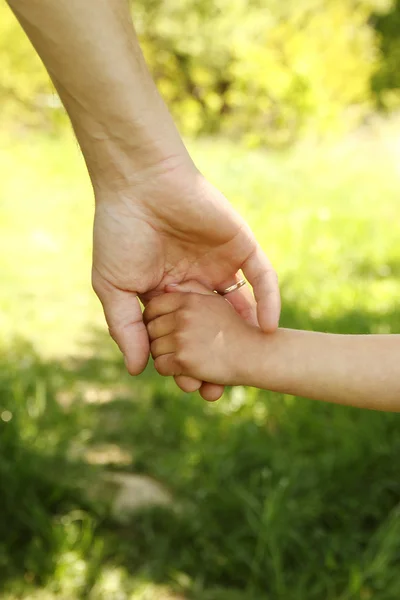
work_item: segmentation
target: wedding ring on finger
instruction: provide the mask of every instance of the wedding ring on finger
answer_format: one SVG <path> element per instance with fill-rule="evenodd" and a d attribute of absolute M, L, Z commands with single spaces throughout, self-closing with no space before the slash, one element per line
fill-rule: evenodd
<path fill-rule="evenodd" d="M 240 279 L 239 281 L 220 292 L 219 293 L 221 296 L 225 296 L 239 289 L 245 285 L 247 283 L 245 279 Z"/>

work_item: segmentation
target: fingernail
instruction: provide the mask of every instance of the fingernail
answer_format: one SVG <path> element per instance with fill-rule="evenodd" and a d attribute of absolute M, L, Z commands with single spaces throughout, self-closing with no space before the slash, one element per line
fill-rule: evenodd
<path fill-rule="evenodd" d="M 173 284 L 167 284 L 164 289 L 165 292 L 171 291 L 171 292 L 178 288 L 180 284 L 176 283 L 171 283 Z"/>

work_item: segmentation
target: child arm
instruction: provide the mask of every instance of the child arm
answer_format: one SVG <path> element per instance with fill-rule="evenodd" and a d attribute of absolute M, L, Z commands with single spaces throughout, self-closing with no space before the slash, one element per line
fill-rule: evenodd
<path fill-rule="evenodd" d="M 243 321 L 225 299 L 215 294 L 207 295 L 176 292 L 157 297 L 150 302 L 144 314 L 151 342 L 151 349 L 156 368 L 162 375 L 184 375 L 225 385 L 248 385 L 268 390 L 353 406 L 386 411 L 400 411 L 400 335 L 339 335 L 287 329 L 278 329 L 275 333 L 267 334 Z"/>
<path fill-rule="evenodd" d="M 390 411 L 400 411 L 400 335 L 338 335 L 305 331 L 281 329 L 270 336 L 264 334 L 260 335 L 258 358 L 247 384 L 253 386 L 310 398 L 370 409 Z"/>

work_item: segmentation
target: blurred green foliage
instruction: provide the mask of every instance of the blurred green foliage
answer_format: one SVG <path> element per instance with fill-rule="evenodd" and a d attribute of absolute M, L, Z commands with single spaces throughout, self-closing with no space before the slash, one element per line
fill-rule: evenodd
<path fill-rule="evenodd" d="M 355 126 L 371 112 L 376 97 L 383 98 L 388 87 L 391 91 L 391 107 L 397 104 L 393 88 L 398 89 L 398 41 L 396 37 L 399 7 L 389 0 L 245 0 L 136 0 L 132 5 L 134 20 L 150 67 L 160 89 L 183 132 L 188 134 L 221 133 L 244 140 L 250 145 L 289 145 L 305 132 L 327 133 Z M 3 117 L 22 110 L 29 119 L 50 127 L 63 120 L 48 78 L 20 28 L 3 2 L 0 6 L 0 60 L 2 64 L 0 79 L 0 101 L 3 107 Z"/>
<path fill-rule="evenodd" d="M 61 515 L 69 514 L 78 507 L 83 508 L 82 492 L 78 489 L 74 469 L 69 470 L 70 477 L 66 478 L 66 452 L 70 438 L 70 432 L 76 421 L 72 414 L 70 418 L 56 402 L 55 391 L 60 384 L 60 371 L 41 361 L 28 344 L 20 342 L 5 350 L 0 351 L 0 510 L 0 592 L 5 581 L 23 578 L 28 573 L 25 583 L 31 578 L 35 584 L 41 584 L 50 575 L 63 568 L 59 556 L 73 551 L 71 540 L 74 536 L 74 527 L 87 524 L 90 518 L 71 518 L 67 520 L 72 527 L 66 527 Z M 50 515 L 58 515 L 61 517 L 52 519 Z"/>
<path fill-rule="evenodd" d="M 187 0 L 179 3 L 158 1 L 133 4 L 136 25 L 143 42 L 145 52 L 159 86 L 169 105 L 191 133 L 205 132 L 209 133 L 222 132 L 244 137 L 250 143 L 285 144 L 295 140 L 308 126 L 320 132 L 336 126 L 346 110 L 353 108 L 357 121 L 367 112 L 370 99 L 369 83 L 378 59 L 376 40 L 369 19 L 373 10 L 383 3 L 332 0 L 275 1 L 219 0 L 215 2 Z"/>
<path fill-rule="evenodd" d="M 221 402 L 209 406 L 196 395 L 181 394 L 172 381 L 157 376 L 151 366 L 139 378 L 129 378 L 120 355 L 106 332 L 100 307 L 90 288 L 90 231 L 92 218 L 87 177 L 72 135 L 60 140 L 32 133 L 21 140 L 0 138 L 0 327 L 5 340 L 0 359 L 0 600 L 399 600 L 398 563 L 400 555 L 400 487 L 396 457 L 400 449 L 399 415 L 360 411 L 244 388 L 228 390 Z M 190 150 L 201 170 L 223 190 L 248 221 L 280 274 L 283 301 L 282 326 L 350 333 L 400 332 L 400 259 L 398 206 L 400 125 L 393 120 L 373 131 L 359 133 L 327 148 L 306 146 L 285 152 L 245 151 L 240 145 L 215 139 L 192 142 Z M 107 472 L 143 474 L 165 485 L 174 499 L 173 507 L 146 507 L 121 524 L 110 510 L 108 491 L 101 487 L 103 475 Z M 129 457 L 122 465 L 110 454 L 102 464 L 90 462 L 88 453 L 106 447 L 118 448 Z"/>
<path fill-rule="evenodd" d="M 396 0 L 389 12 L 380 15 L 376 15 L 374 25 L 379 37 L 381 52 L 381 59 L 379 67 L 372 80 L 372 88 L 376 96 L 380 106 L 387 109 L 397 108 L 399 103 L 400 77 L 400 1 Z"/>
<path fill-rule="evenodd" d="M 400 588 L 397 571 L 400 548 L 400 486 L 397 462 L 393 459 L 400 450 L 399 415 L 352 410 L 239 388 L 228 392 L 219 404 L 209 405 L 180 393 L 169 381 L 157 378 L 150 368 L 139 380 L 130 380 L 110 341 L 99 336 L 93 338 L 93 357 L 80 360 L 43 361 L 28 347 L 19 345 L 7 356 L 1 353 L 0 410 L 0 597 L 4 600 L 288 600 L 399 600 Z M 175 504 L 167 508 L 144 507 L 122 523 L 112 519 L 101 485 L 102 471 L 122 469 L 111 462 L 104 467 L 85 464 L 86 451 L 106 442 L 131 450 L 131 458 L 123 472 L 145 473 L 168 486 Z M 95 502 L 86 500 L 96 481 L 100 485 Z M 291 323 L 301 325 L 300 312 Z M 374 322 L 373 313 L 365 321 Z M 107 391 L 108 402 L 101 401 Z"/>
<path fill-rule="evenodd" d="M 399 417 L 346 409 L 252 390 L 229 390 L 220 404 L 206 405 L 196 396 L 187 397 L 149 368 L 140 378 L 130 379 L 108 336 L 90 332 L 104 326 L 101 308 L 90 288 L 92 192 L 73 136 L 59 138 L 27 133 L 27 125 L 53 131 L 67 123 L 46 73 L 5 3 L 0 4 L 0 119 L 21 128 L 22 138 L 0 136 L 0 327 L 4 344 L 0 352 L 0 599 L 5 600 L 371 600 L 399 600 L 400 585 L 397 573 L 400 554 L 400 489 L 396 457 L 400 448 Z M 389 109 L 398 106 L 399 3 L 386 0 L 138 0 L 131 4 L 136 25 L 154 77 L 183 131 L 190 134 L 222 133 L 252 145 L 286 146 L 307 132 L 325 133 L 357 124 L 378 105 Z M 398 123 L 393 119 L 325 148 L 306 145 L 278 154 L 243 150 L 242 146 L 214 138 L 188 143 L 199 168 L 222 189 L 251 225 L 280 275 L 283 300 L 282 326 L 350 333 L 399 333 L 400 262 L 398 204 Z M 114 521 L 105 489 L 94 493 L 106 470 L 145 474 L 166 485 L 175 500 L 174 508 L 145 509 L 122 525 Z M 121 449 L 131 457 L 126 464 L 91 465 L 87 453 L 105 444 Z"/>
<path fill-rule="evenodd" d="M 52 128 L 55 115 L 51 105 L 57 103 L 56 96 L 48 75 L 41 62 L 21 28 L 5 2 L 0 2 L 0 61 L 1 65 L 0 80 L 0 109 L 2 123 L 11 121 L 17 123 L 42 126 Z"/>

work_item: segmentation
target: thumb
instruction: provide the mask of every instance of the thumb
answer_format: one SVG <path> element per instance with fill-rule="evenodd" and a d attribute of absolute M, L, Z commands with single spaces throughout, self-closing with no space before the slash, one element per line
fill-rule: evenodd
<path fill-rule="evenodd" d="M 242 270 L 246 278 L 252 286 L 257 304 L 257 315 L 259 324 L 262 330 L 266 332 L 273 332 L 278 328 L 281 306 L 280 296 L 277 276 L 275 270 L 259 245 L 255 249 L 242 266 Z"/>
<path fill-rule="evenodd" d="M 133 292 L 121 290 L 115 287 L 108 282 L 99 277 L 93 276 L 93 287 L 102 304 L 110 334 L 123 354 L 128 372 L 132 375 L 138 375 L 143 371 L 147 364 L 149 356 L 149 342 L 147 332 L 143 322 L 141 309 L 137 295 Z"/>

